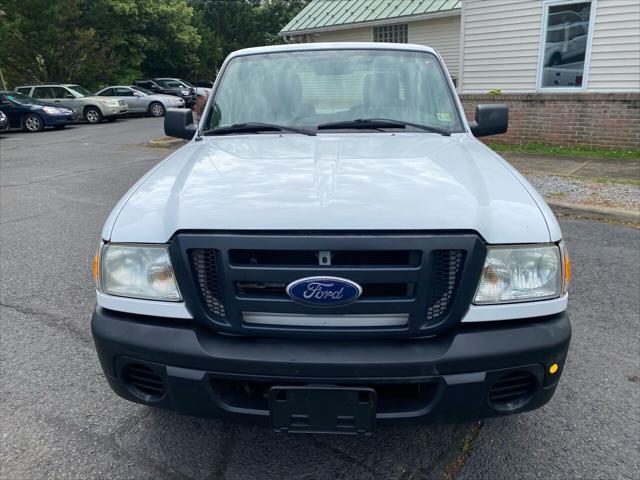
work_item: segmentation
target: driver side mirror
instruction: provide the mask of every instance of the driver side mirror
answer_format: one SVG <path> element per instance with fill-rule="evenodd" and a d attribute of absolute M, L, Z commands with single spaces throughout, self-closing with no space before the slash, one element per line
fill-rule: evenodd
<path fill-rule="evenodd" d="M 471 131 L 475 137 L 479 137 L 506 133 L 508 129 L 508 118 L 509 116 L 507 104 L 485 104 L 476 106 L 475 117 L 475 121 L 470 122 Z"/>
<path fill-rule="evenodd" d="M 167 109 L 164 120 L 164 129 L 167 136 L 191 140 L 195 134 L 196 130 L 193 120 L 193 115 L 191 109 Z"/>

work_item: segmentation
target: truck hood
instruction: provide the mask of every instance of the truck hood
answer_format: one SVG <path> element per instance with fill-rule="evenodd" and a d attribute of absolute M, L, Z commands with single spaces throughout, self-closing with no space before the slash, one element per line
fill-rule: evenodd
<path fill-rule="evenodd" d="M 243 135 L 207 137 L 198 142 L 192 141 L 152 169 L 125 196 L 114 210 L 103 230 L 103 239 L 118 242 L 167 242 L 178 230 L 281 230 L 295 231 L 476 230 L 488 243 L 528 243 L 554 240 L 547 225 L 550 217 L 555 222 L 546 205 L 529 184 L 502 159 L 468 134 L 455 134 L 449 137 L 426 133 L 323 133 L 316 136 L 285 134 Z"/>

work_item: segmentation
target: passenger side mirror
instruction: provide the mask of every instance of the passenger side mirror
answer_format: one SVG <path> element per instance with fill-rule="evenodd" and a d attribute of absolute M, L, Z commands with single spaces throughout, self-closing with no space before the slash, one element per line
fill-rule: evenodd
<path fill-rule="evenodd" d="M 508 129 L 508 118 L 509 116 L 507 104 L 485 104 L 476 106 L 475 117 L 475 121 L 470 122 L 471 131 L 475 137 L 479 137 L 506 133 Z"/>
<path fill-rule="evenodd" d="M 164 129 L 167 136 L 191 140 L 195 134 L 196 128 L 193 122 L 193 115 L 191 109 L 167 109 L 164 121 Z"/>

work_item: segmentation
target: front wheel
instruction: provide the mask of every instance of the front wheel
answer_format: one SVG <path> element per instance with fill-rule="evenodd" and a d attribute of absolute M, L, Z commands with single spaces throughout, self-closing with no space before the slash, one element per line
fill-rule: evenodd
<path fill-rule="evenodd" d="M 165 115 L 165 107 L 160 103 L 158 102 L 154 102 L 150 104 L 149 109 L 150 114 L 154 117 L 161 117 Z"/>
<path fill-rule="evenodd" d="M 102 115 L 100 111 L 100 110 L 95 107 L 88 107 L 84 112 L 85 121 L 86 120 L 90 123 L 95 124 L 100 123 L 102 119 Z"/>
<path fill-rule="evenodd" d="M 34 114 L 28 114 L 25 118 L 23 123 L 24 129 L 28 132 L 39 132 L 43 130 L 44 126 L 42 119 L 38 115 Z"/>

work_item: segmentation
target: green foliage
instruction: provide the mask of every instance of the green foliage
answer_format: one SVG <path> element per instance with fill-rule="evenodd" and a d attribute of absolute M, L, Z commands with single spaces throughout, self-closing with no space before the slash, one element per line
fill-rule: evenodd
<path fill-rule="evenodd" d="M 129 82 L 135 78 L 149 76 L 174 76 L 195 79 L 213 79 L 226 55 L 235 49 L 281 42 L 276 33 L 307 4 L 308 0 L 4 0 L 0 8 L 6 14 L 0 18 L 0 66 L 9 87 L 25 83 L 50 81 L 79 83 L 91 89 L 108 84 Z"/>

